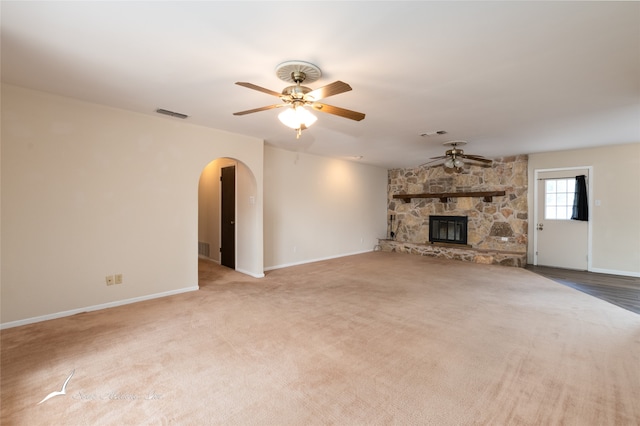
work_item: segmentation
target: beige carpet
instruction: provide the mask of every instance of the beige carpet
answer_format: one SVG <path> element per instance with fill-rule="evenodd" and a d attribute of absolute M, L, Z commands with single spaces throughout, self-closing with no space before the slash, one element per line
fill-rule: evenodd
<path fill-rule="evenodd" d="M 376 252 L 268 272 L 264 279 L 254 279 L 212 264 L 201 263 L 201 291 L 5 330 L 1 334 L 1 425 L 132 425 L 155 424 L 196 425 L 219 424 L 246 425 L 473 425 L 640 425 L 640 316 L 522 269 L 434 259 L 404 254 Z M 71 372 L 65 393 L 37 404 L 50 393 L 61 389 Z"/>

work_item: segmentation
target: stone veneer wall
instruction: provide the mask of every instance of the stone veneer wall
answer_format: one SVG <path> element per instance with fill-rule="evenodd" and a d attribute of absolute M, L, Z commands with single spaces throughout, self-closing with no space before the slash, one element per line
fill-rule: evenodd
<path fill-rule="evenodd" d="M 440 166 L 392 169 L 388 173 L 388 215 L 395 215 L 395 221 L 391 230 L 395 233 L 395 239 L 380 240 L 382 250 L 411 252 L 425 255 L 440 256 L 482 263 L 492 263 L 516 266 L 526 266 L 528 216 L 527 193 L 527 155 L 494 159 L 492 166 L 484 166 L 465 164 L 460 172 Z M 429 243 L 429 215 L 468 216 L 468 247 L 449 245 L 433 245 Z M 418 198 L 406 203 L 402 200 L 392 198 L 396 194 L 497 191 L 505 190 L 505 196 L 495 196 L 491 202 L 486 202 L 481 198 L 449 198 L 445 204 L 437 198 L 430 199 Z"/>

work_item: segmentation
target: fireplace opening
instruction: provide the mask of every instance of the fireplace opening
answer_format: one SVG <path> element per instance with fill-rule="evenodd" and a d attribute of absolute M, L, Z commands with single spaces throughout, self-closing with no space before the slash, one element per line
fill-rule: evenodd
<path fill-rule="evenodd" d="M 429 216 L 429 241 L 433 243 L 436 242 L 440 242 L 467 245 L 467 230 L 468 216 Z"/>

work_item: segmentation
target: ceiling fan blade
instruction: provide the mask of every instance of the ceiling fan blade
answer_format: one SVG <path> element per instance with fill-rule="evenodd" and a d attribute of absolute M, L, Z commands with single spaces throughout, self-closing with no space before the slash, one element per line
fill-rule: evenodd
<path fill-rule="evenodd" d="M 341 81 L 337 81 L 330 84 L 320 88 L 314 90 L 306 94 L 305 97 L 312 101 L 316 101 L 324 98 L 342 93 L 352 90 L 351 86 Z"/>
<path fill-rule="evenodd" d="M 280 97 L 282 96 L 282 94 L 253 84 L 252 83 L 244 82 L 236 82 L 235 84 L 248 88 L 262 92 L 273 96 Z"/>
<path fill-rule="evenodd" d="M 315 110 L 339 116 L 357 121 L 361 121 L 365 118 L 365 114 L 358 112 L 346 109 L 325 104 L 321 103 L 314 103 L 311 105 Z"/>
<path fill-rule="evenodd" d="M 431 164 L 436 162 L 442 159 L 442 158 L 446 158 L 446 156 L 442 156 L 444 157 L 433 157 L 432 161 L 429 161 L 425 163 L 419 165 L 418 167 L 419 167 Z"/>
<path fill-rule="evenodd" d="M 271 105 L 258 108 L 254 109 L 237 112 L 233 113 L 233 115 L 239 116 L 267 110 L 284 106 L 286 106 L 286 104 L 278 104 L 274 105 Z"/>
<path fill-rule="evenodd" d="M 492 163 L 492 160 L 480 156 L 474 155 L 459 155 L 463 158 L 475 161 L 487 163 Z"/>
<path fill-rule="evenodd" d="M 440 159 L 444 159 L 449 157 L 446 155 L 442 155 L 444 156 L 432 157 L 430 158 L 434 160 Z"/>

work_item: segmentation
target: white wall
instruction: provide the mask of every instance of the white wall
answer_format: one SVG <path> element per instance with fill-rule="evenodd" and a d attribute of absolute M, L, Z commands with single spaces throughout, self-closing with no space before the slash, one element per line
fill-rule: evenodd
<path fill-rule="evenodd" d="M 2 85 L 1 230 L 1 323 L 8 326 L 111 303 L 197 288 L 198 182 L 204 167 L 215 158 L 228 157 L 240 160 L 246 169 L 246 183 L 237 196 L 258 201 L 238 214 L 248 226 L 239 239 L 251 249 L 238 252 L 237 264 L 246 272 L 259 276 L 263 273 L 262 189 L 264 154 L 262 140 L 196 126 L 174 118 L 133 113 L 7 85 Z M 105 275 L 124 274 L 124 284 L 106 287 Z"/>
<path fill-rule="evenodd" d="M 265 146 L 264 190 L 265 269 L 269 269 L 374 250 L 378 238 L 384 238 L 386 233 L 387 170 L 380 168 L 343 160 L 326 158 L 282 150 Z"/>
<path fill-rule="evenodd" d="M 545 169 L 592 166 L 593 174 L 590 178 L 593 194 L 590 213 L 592 246 L 591 270 L 595 272 L 640 276 L 640 143 L 635 144 L 535 154 L 529 155 L 529 180 L 530 184 L 529 197 L 529 263 L 533 263 L 534 204 L 533 193 L 535 183 L 534 170 Z M 600 205 L 595 205 L 598 199 Z"/>

